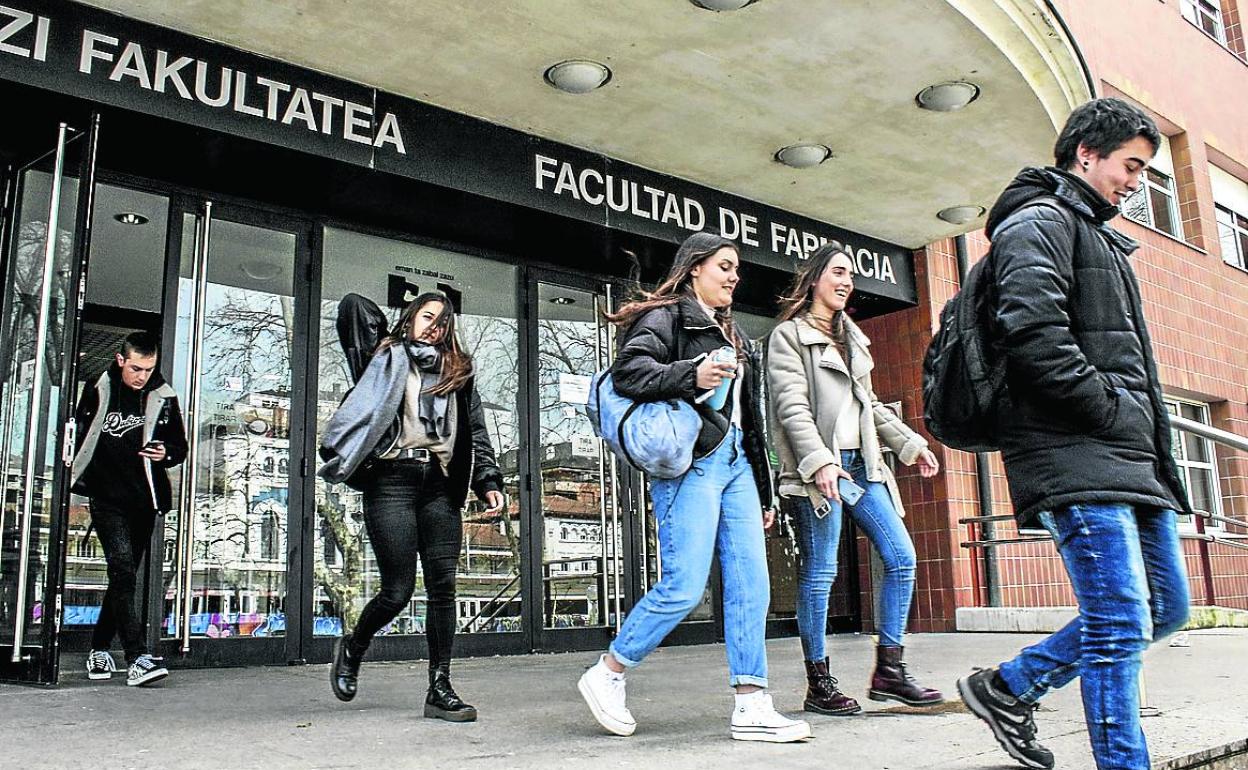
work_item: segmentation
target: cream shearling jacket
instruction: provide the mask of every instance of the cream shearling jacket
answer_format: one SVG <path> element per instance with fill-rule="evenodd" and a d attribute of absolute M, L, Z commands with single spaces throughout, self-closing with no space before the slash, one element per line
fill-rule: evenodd
<path fill-rule="evenodd" d="M 912 465 L 929 444 L 879 401 L 872 388 L 871 375 L 874 363 L 869 350 L 870 340 L 851 320 L 846 319 L 848 345 L 852 345 L 852 376 L 831 338 L 801 317 L 780 323 L 770 334 L 767 363 L 770 427 L 781 468 L 779 494 L 783 497 L 807 496 L 816 507 L 825 500 L 814 483 L 814 473 L 827 464 L 840 465 L 841 454 L 836 442 L 836 419 L 850 397 L 858 400 L 861 406 L 861 449 L 868 480 L 886 484 L 898 514 L 905 516 L 894 476 L 884 460 L 880 443 L 892 450 L 903 464 Z"/>

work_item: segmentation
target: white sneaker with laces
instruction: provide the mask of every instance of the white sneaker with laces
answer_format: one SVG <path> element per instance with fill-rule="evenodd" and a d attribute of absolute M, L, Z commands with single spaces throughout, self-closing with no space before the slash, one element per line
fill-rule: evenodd
<path fill-rule="evenodd" d="M 107 680 L 111 678 L 113 672 L 117 671 L 115 661 L 109 652 L 105 650 L 92 650 L 87 657 L 86 670 L 90 680 Z"/>
<path fill-rule="evenodd" d="M 626 704 L 625 679 L 623 673 L 616 673 L 606 666 L 604 654 L 596 664 L 587 669 L 578 682 L 578 689 L 598 722 L 604 729 L 618 736 L 629 736 L 633 734 L 637 725 Z"/>
<path fill-rule="evenodd" d="M 128 667 L 127 686 L 142 686 L 154 683 L 167 677 L 169 672 L 161 663 L 161 659 L 155 658 L 149 654 L 141 654 Z"/>
<path fill-rule="evenodd" d="M 805 740 L 812 736 L 809 724 L 804 721 L 790 719 L 775 711 L 771 695 L 764 691 L 760 690 L 750 693 L 736 695 L 736 702 L 731 718 L 731 737 L 736 740 L 782 743 Z"/>

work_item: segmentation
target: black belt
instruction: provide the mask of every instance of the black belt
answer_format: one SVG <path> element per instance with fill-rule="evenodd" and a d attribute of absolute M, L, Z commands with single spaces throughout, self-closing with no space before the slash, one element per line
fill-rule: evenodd
<path fill-rule="evenodd" d="M 387 458 L 394 460 L 412 460 L 423 463 L 429 463 L 433 461 L 434 457 L 431 451 L 426 448 L 408 448 L 399 450 L 397 454 L 392 458 Z"/>

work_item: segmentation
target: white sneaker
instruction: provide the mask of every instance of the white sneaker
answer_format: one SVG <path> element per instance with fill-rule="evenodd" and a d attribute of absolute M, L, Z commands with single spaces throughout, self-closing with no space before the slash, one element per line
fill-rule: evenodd
<path fill-rule="evenodd" d="M 92 650 L 89 654 L 86 663 L 86 669 L 90 680 L 108 680 L 117 669 L 114 659 L 107 650 Z"/>
<path fill-rule="evenodd" d="M 731 737 L 736 740 L 782 743 L 800 741 L 811 737 L 812 733 L 808 723 L 800 720 L 791 720 L 777 712 L 774 708 L 771 695 L 762 690 L 751 693 L 736 696 L 736 703 L 731 718 Z"/>
<path fill-rule="evenodd" d="M 600 725 L 609 732 L 621 736 L 629 736 L 633 734 L 637 725 L 626 704 L 625 681 L 624 674 L 617 674 L 607 667 L 604 654 L 595 665 L 586 670 L 578 682 L 578 689 Z"/>
<path fill-rule="evenodd" d="M 141 654 L 128 667 L 127 686 L 142 686 L 151 684 L 167 677 L 169 672 L 161 663 L 162 659 L 156 658 L 149 654 Z"/>

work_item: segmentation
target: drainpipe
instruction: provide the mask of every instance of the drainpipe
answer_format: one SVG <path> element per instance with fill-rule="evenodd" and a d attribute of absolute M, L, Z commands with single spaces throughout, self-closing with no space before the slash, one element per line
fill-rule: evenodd
<path fill-rule="evenodd" d="M 993 514 L 993 499 L 989 458 L 988 453 L 976 453 L 975 457 L 981 536 L 984 541 L 995 539 L 995 522 L 990 519 Z M 994 547 L 981 548 L 984 564 L 984 581 L 987 594 L 989 607 L 998 607 L 1002 606 L 999 570 Z M 965 234 L 954 237 L 955 250 L 960 286 L 964 283 L 969 268 Z"/>
<path fill-rule="evenodd" d="M 1090 68 L 1069 27 L 1052 0 L 1043 0 L 1049 14 L 1056 23 L 1070 44 L 1080 65 L 1086 83 L 1093 98 L 1097 98 L 1098 88 L 1098 82 L 1092 73 Z"/>

